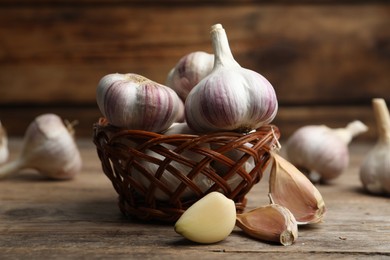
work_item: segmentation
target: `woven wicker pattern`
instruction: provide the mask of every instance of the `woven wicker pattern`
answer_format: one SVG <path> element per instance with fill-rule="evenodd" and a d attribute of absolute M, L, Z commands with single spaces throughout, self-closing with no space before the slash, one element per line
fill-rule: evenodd
<path fill-rule="evenodd" d="M 134 216 L 143 220 L 157 220 L 171 222 L 175 222 L 187 208 L 206 194 L 212 191 L 219 191 L 235 201 L 238 212 L 243 212 L 246 202 L 245 196 L 256 183 L 261 179 L 270 157 L 268 151 L 275 146 L 280 135 L 278 128 L 272 125 L 265 126 L 252 133 L 244 134 L 229 132 L 224 132 L 201 135 L 187 135 L 183 134 L 165 135 L 139 130 L 125 130 L 114 127 L 108 124 L 104 118 L 94 125 L 94 142 L 97 148 L 97 152 L 102 164 L 103 171 L 110 180 L 119 196 L 119 208 L 126 216 Z"/>

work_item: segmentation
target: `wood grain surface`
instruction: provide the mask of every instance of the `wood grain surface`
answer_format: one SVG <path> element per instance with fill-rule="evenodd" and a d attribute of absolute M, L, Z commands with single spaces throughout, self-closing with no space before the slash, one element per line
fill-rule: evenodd
<path fill-rule="evenodd" d="M 78 139 L 84 165 L 81 174 L 71 181 L 48 181 L 32 170 L 26 170 L 15 176 L 0 182 L 0 259 L 7 259 L 150 259 L 212 259 L 216 258 L 233 259 L 277 259 L 301 259 L 314 257 L 318 259 L 386 259 L 390 257 L 390 198 L 368 195 L 362 191 L 358 175 L 358 168 L 364 155 L 374 143 L 356 142 L 350 145 L 351 163 L 345 173 L 328 185 L 318 185 L 328 210 L 323 223 L 315 225 L 299 227 L 299 237 L 295 244 L 286 247 L 252 239 L 236 228 L 227 239 L 219 243 L 208 245 L 195 244 L 184 239 L 174 232 L 172 225 L 157 223 L 146 223 L 124 218 L 116 204 L 117 197 L 111 184 L 102 172 L 93 144 L 89 139 Z M 267 176 L 251 190 L 248 196 L 248 210 L 267 203 Z M 11 157 L 15 158 L 21 148 L 21 139 L 11 139 Z"/>

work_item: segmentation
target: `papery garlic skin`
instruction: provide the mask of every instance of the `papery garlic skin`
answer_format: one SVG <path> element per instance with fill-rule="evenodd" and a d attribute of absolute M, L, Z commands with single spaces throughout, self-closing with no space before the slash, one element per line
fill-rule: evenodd
<path fill-rule="evenodd" d="M 298 224 L 311 224 L 321 222 L 326 211 L 325 204 L 321 194 L 308 178 L 293 165 L 291 163 L 275 152 L 271 152 L 271 154 L 273 161 L 269 179 L 269 193 L 272 198 L 273 202 L 289 209 L 294 216 Z"/>
<path fill-rule="evenodd" d="M 74 139 L 60 117 L 54 114 L 44 114 L 37 117 L 28 127 L 25 134 L 21 153 L 17 159 L 0 167 L 0 179 L 25 168 L 29 168 L 37 170 L 41 174 L 47 177 L 60 180 L 71 179 L 80 172 L 82 165 L 82 161 L 80 153 Z"/>
<path fill-rule="evenodd" d="M 197 84 L 212 71 L 214 63 L 214 55 L 201 51 L 197 51 L 188 54 L 181 58 L 175 66 L 169 73 L 166 81 L 166 85 L 174 90 L 179 96 L 184 102 L 188 94 L 196 84 Z"/>
<path fill-rule="evenodd" d="M 228 198 L 220 192 L 211 192 L 196 202 L 182 214 L 175 224 L 174 228 L 177 233 L 190 240 L 198 243 L 207 244 L 215 243 L 226 239 L 233 230 L 235 226 L 236 218 L 236 209 L 234 201 Z"/>
<path fill-rule="evenodd" d="M 184 111 L 184 105 L 174 90 L 163 85 L 155 82 L 144 77 L 133 73 L 123 74 L 115 73 L 117 74 L 108 74 L 101 79 L 97 87 L 96 97 L 98 106 L 101 112 L 112 125 L 128 129 L 143 130 L 155 132 L 160 132 L 166 130 L 173 122 L 183 121 Z"/>
<path fill-rule="evenodd" d="M 272 204 L 257 208 L 245 213 L 237 214 L 237 220 L 236 225 L 239 227 L 249 235 L 255 238 L 271 242 L 278 242 L 285 246 L 293 244 L 298 237 L 298 224 L 294 216 L 289 209 L 277 204 Z"/>
<path fill-rule="evenodd" d="M 372 102 L 377 127 L 378 137 L 377 143 L 375 145 L 368 153 L 363 160 L 360 170 L 360 179 L 365 190 L 373 194 L 390 196 L 390 115 L 384 99 L 378 98 L 374 98 Z"/>
<path fill-rule="evenodd" d="M 1 164 L 7 161 L 9 157 L 8 139 L 7 133 L 0 120 L 0 164 Z"/>
<path fill-rule="evenodd" d="M 191 128 L 198 132 L 229 131 L 247 132 L 269 123 L 273 120 L 277 113 L 278 105 L 275 91 L 269 81 L 261 75 L 251 70 L 243 68 L 235 61 L 231 52 L 225 31 L 220 24 L 212 26 L 211 34 L 215 58 L 213 69 L 210 74 L 200 81 L 189 93 L 185 102 L 185 117 L 188 124 Z"/>
<path fill-rule="evenodd" d="M 310 125 L 302 127 L 295 131 L 288 139 L 284 147 L 284 151 L 288 160 L 297 167 L 308 174 L 309 179 L 314 182 L 323 181 L 328 181 L 337 178 L 349 166 L 349 152 L 348 145 L 355 136 L 367 131 L 367 126 L 359 121 L 353 121 L 344 128 L 339 128 L 333 129 L 323 125 Z"/>

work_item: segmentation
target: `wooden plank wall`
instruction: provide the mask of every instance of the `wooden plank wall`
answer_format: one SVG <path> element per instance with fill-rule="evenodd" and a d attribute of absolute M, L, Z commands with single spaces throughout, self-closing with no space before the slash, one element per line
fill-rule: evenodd
<path fill-rule="evenodd" d="M 289 136 L 294 129 L 306 124 L 325 124 L 336 127 L 340 127 L 355 119 L 359 119 L 371 126 L 371 131 L 362 137 L 370 139 L 375 135 L 370 105 L 371 99 L 375 97 L 383 97 L 390 103 L 390 6 L 387 1 L 296 1 L 222 1 L 214 0 L 188 1 L 82 0 L 78 1 L 10 0 L 0 0 L 0 119 L 7 128 L 10 135 L 21 136 L 34 117 L 42 113 L 53 112 L 69 120 L 78 120 L 77 132 L 79 136 L 91 136 L 92 125 L 100 115 L 95 102 L 95 88 L 101 77 L 112 72 L 134 72 L 163 83 L 168 72 L 182 56 L 190 52 L 200 50 L 211 52 L 209 29 L 214 23 L 222 23 L 227 31 L 233 53 L 237 61 L 244 67 L 255 70 L 267 77 L 274 86 L 278 96 L 280 108 L 275 123 L 281 129 L 283 138 Z"/>

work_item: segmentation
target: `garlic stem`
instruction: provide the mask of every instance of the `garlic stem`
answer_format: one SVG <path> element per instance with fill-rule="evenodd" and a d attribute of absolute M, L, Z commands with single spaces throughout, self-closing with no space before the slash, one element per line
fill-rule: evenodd
<path fill-rule="evenodd" d="M 241 67 L 238 62 L 236 62 L 231 51 L 226 33 L 224 29 L 221 24 L 216 24 L 211 27 L 211 32 L 212 44 L 215 57 L 214 60 L 214 70 L 218 68 L 220 68 L 220 66 L 229 67 Z"/>
<path fill-rule="evenodd" d="M 376 98 L 372 101 L 374 113 L 377 124 L 378 137 L 378 141 L 384 143 L 390 143 L 390 114 L 384 99 L 380 98 Z"/>
<path fill-rule="evenodd" d="M 367 131 L 369 129 L 368 128 L 365 124 L 358 120 L 356 120 L 351 122 L 344 128 L 342 128 L 334 129 L 335 133 L 343 140 L 345 144 L 349 144 L 352 140 L 355 137 Z"/>
<path fill-rule="evenodd" d="M 18 158 L 18 159 L 11 161 L 0 166 L 0 179 L 2 179 L 11 175 L 15 173 L 24 168 L 25 162 L 22 158 Z"/>

